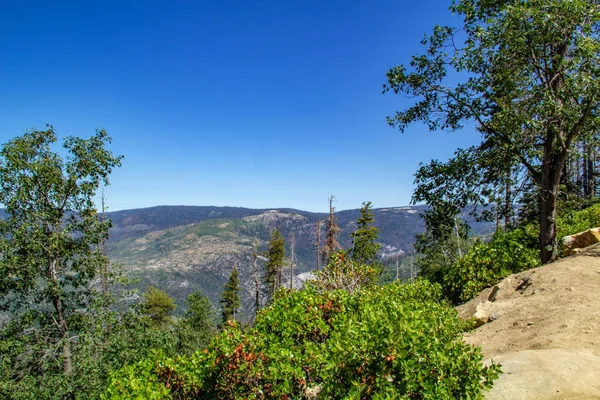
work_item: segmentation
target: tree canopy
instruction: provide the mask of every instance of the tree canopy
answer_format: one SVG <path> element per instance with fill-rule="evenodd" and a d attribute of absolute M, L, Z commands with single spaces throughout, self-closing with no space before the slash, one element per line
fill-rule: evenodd
<path fill-rule="evenodd" d="M 99 220 L 93 198 L 100 185 L 108 183 L 108 177 L 114 168 L 120 166 L 122 157 L 113 155 L 106 147 L 111 141 L 106 131 L 100 130 L 88 140 L 75 137 L 67 137 L 63 146 L 67 154 L 65 158 L 51 148 L 58 141 L 53 127 L 49 126 L 45 131 L 33 130 L 6 143 L 0 152 L 0 202 L 6 208 L 7 218 L 0 220 L 0 294 L 3 308 L 8 309 L 15 315 L 30 311 L 38 313 L 51 313 L 50 317 L 56 321 L 57 331 L 56 339 L 61 347 L 65 373 L 72 371 L 68 319 L 80 307 L 85 306 L 90 299 L 88 283 L 95 277 L 106 260 L 98 245 L 107 238 L 110 222 Z"/>
<path fill-rule="evenodd" d="M 598 112 L 600 37 L 600 5 L 595 1 L 530 0 L 526 1 L 506 0 L 500 1 L 464 0 L 452 4 L 451 11 L 463 19 L 462 27 L 438 26 L 422 42 L 427 48 L 425 53 L 413 56 L 409 68 L 402 65 L 390 69 L 384 90 L 407 95 L 416 99 L 413 105 L 389 118 L 387 122 L 403 131 L 413 122 L 423 122 L 431 129 L 457 130 L 472 122 L 482 134 L 482 143 L 473 150 L 477 152 L 492 152 L 504 160 L 500 163 L 486 165 L 484 157 L 474 161 L 473 167 L 484 172 L 477 183 L 499 184 L 519 164 L 535 185 L 540 207 L 540 230 L 539 243 L 542 262 L 556 258 L 556 203 L 561 175 L 567 158 L 578 139 L 597 134 L 600 121 Z"/>

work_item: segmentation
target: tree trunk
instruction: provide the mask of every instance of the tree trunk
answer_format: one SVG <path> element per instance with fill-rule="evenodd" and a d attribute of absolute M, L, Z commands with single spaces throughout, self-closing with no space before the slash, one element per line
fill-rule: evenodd
<path fill-rule="evenodd" d="M 588 141 L 586 144 L 586 177 L 585 175 L 586 183 L 586 197 L 593 198 L 595 192 L 594 181 L 594 156 L 591 143 Z"/>
<path fill-rule="evenodd" d="M 512 227 L 512 221 L 513 209 L 511 187 L 511 171 L 510 169 L 506 172 L 505 191 L 505 207 L 506 207 L 505 211 L 504 230 L 506 231 L 510 231 Z"/>
<path fill-rule="evenodd" d="M 72 370 L 72 361 L 68 330 L 67 324 L 63 312 L 61 302 L 59 296 L 54 296 L 53 300 L 53 304 L 57 314 L 57 321 L 59 330 L 60 338 L 63 343 L 62 351 L 63 361 L 63 372 L 66 374 L 71 374 Z"/>
<path fill-rule="evenodd" d="M 258 256 L 258 241 L 256 238 L 253 245 L 253 271 L 255 287 L 255 319 L 260 307 L 260 279 L 257 262 Z"/>
<path fill-rule="evenodd" d="M 62 343 L 63 371 L 66 374 L 71 374 L 72 370 L 72 361 L 67 322 L 62 308 L 61 299 L 58 287 L 59 285 L 57 277 L 57 260 L 51 260 L 49 268 L 49 279 L 53 286 L 54 284 L 52 299 L 52 303 L 55 309 L 57 318 L 56 319 L 59 331 L 59 336 Z"/>
<path fill-rule="evenodd" d="M 544 156 L 541 167 L 540 220 L 540 235 L 539 240 L 541 261 L 543 265 L 554 260 L 558 257 L 558 246 L 556 235 L 556 210 L 558 193 L 562 171 L 567 155 L 567 151 L 553 150 L 553 144 L 550 133 L 544 149 Z"/>
<path fill-rule="evenodd" d="M 321 248 L 320 238 L 321 234 L 321 226 L 322 222 L 323 221 L 319 220 L 316 225 L 316 240 L 315 244 L 316 262 L 316 270 L 318 271 L 320 268 Z"/>

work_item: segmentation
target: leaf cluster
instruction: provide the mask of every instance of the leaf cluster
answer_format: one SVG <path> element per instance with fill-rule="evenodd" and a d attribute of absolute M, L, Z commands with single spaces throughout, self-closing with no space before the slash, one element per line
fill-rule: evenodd
<path fill-rule="evenodd" d="M 439 301 L 442 294 L 438 286 L 420 280 L 413 284 L 394 284 L 362 290 L 352 293 L 340 290 L 319 292 L 313 288 L 297 291 L 280 291 L 272 306 L 261 310 L 252 329 L 244 331 L 235 324 L 218 335 L 207 348 L 188 357 L 168 358 L 160 354 L 111 375 L 110 385 L 103 399 L 146 398 L 165 398 L 184 399 L 199 398 L 228 399 L 251 398 L 260 399 L 321 397 L 326 398 L 481 398 L 483 389 L 490 386 L 500 371 L 498 365 L 483 366 L 481 352 L 460 340 L 465 325 L 457 318 L 456 311 Z"/>

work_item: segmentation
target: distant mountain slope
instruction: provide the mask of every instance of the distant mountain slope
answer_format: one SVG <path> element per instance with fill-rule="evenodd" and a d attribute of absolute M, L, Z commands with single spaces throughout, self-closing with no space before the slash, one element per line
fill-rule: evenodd
<path fill-rule="evenodd" d="M 187 295 L 201 289 L 217 307 L 222 288 L 234 265 L 238 267 L 242 287 L 243 313 L 251 313 L 253 282 L 251 274 L 252 246 L 255 239 L 259 241 L 259 251 L 266 252 L 271 232 L 276 226 L 286 238 L 286 255 L 290 255 L 290 238 L 295 236 L 297 263 L 294 273 L 298 284 L 298 276 L 316 268 L 315 249 L 316 229 L 317 221 L 327 219 L 327 213 L 315 213 L 285 208 L 277 209 L 252 209 L 237 207 L 191 206 L 158 206 L 156 207 L 109 212 L 105 216 L 113 221 L 108 246 L 108 254 L 111 260 L 121 265 L 127 275 L 140 280 L 136 287 L 142 289 L 151 284 L 167 291 L 182 306 Z M 373 210 L 376 225 L 380 230 L 381 255 L 384 260 L 390 260 L 412 250 L 415 235 L 424 231 L 424 225 L 420 215 L 426 206 L 406 206 L 402 207 L 381 208 Z M 338 239 L 343 248 L 351 248 L 350 234 L 355 230 L 361 212 L 357 209 L 337 212 L 336 217 L 341 230 Z M 490 224 L 472 223 L 475 232 L 479 234 L 489 232 Z M 0 208 L 0 218 L 5 217 L 5 211 Z M 471 218 L 465 213 L 462 217 L 473 222 Z M 287 270 L 285 280 L 290 282 Z"/>
<path fill-rule="evenodd" d="M 253 281 L 251 275 L 252 243 L 258 238 L 260 252 L 267 249 L 271 230 L 277 227 L 286 239 L 286 252 L 289 257 L 290 237 L 295 236 L 297 263 L 294 276 L 315 269 L 315 235 L 317 221 L 327 219 L 326 213 L 313 213 L 289 209 L 265 210 L 225 207 L 161 206 L 150 208 L 107 213 L 107 218 L 112 218 L 113 224 L 109 246 L 109 257 L 123 266 L 124 271 L 129 275 L 140 279 L 140 288 L 150 284 L 163 288 L 181 304 L 189 293 L 199 289 L 206 293 L 216 306 L 224 283 L 234 265 L 238 267 L 243 291 L 242 295 L 245 311 L 250 312 Z M 380 230 L 383 256 L 392 257 L 412 249 L 415 235 L 423 231 L 423 222 L 419 216 L 424 206 L 374 209 L 375 224 Z M 344 248 L 351 247 L 350 233 L 355 230 L 360 210 L 348 210 L 336 213 L 341 231 L 338 239 Z"/>

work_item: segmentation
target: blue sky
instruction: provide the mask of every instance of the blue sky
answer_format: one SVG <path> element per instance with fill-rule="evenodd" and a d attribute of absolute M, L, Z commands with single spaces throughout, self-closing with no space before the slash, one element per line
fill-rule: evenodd
<path fill-rule="evenodd" d="M 388 68 L 409 61 L 411 55 L 421 51 L 420 40 L 436 24 L 459 22 L 447 10 L 450 1 L 410 2 L 406 1 L 216 0 L 212 1 L 55 1 L 2 2 L 0 9 L 0 140 L 1 144 L 35 126 L 53 125 L 60 137 L 71 135 L 89 137 L 96 128 L 105 128 L 113 138 L 112 151 L 125 156 L 123 166 L 113 174 L 106 192 L 109 209 L 114 210 L 170 204 L 236 206 L 259 208 L 288 207 L 313 211 L 327 211 L 327 197 L 334 194 L 338 210 L 360 207 L 361 201 L 370 200 L 375 207 L 404 206 L 410 201 L 414 174 L 419 162 L 450 157 L 455 148 L 476 143 L 479 135 L 470 129 L 455 133 L 431 132 L 418 124 L 403 134 L 387 125 L 385 117 L 410 104 L 410 100 L 381 92 Z"/>

